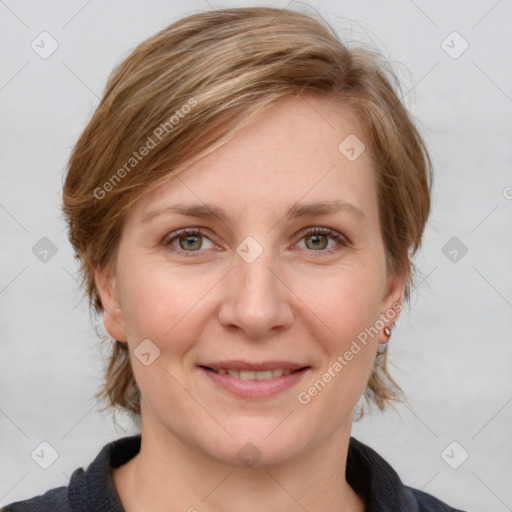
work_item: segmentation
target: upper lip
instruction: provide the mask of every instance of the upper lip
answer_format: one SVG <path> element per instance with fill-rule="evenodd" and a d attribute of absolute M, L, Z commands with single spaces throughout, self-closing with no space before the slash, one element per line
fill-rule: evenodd
<path fill-rule="evenodd" d="M 229 361 L 207 362 L 200 362 L 197 366 L 201 366 L 216 370 L 222 369 L 233 370 L 256 371 L 264 371 L 276 369 L 282 369 L 294 371 L 303 368 L 308 367 L 308 365 L 286 361 L 281 361 L 277 360 L 273 361 L 267 361 L 258 363 L 239 360 L 231 360 Z"/>

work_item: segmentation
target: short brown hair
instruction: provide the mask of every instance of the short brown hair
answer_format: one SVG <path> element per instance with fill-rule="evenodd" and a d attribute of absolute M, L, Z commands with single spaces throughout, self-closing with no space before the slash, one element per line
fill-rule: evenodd
<path fill-rule="evenodd" d="M 94 280 L 94 268 L 114 265 L 125 212 L 140 197 L 226 142 L 261 113 L 281 98 L 303 94 L 314 94 L 337 102 L 353 110 L 362 122 L 368 147 L 374 157 L 380 219 L 388 273 L 408 272 L 403 298 L 408 303 L 415 270 L 411 258 L 420 246 L 424 228 L 429 214 L 432 177 L 431 162 L 423 139 L 399 97 L 402 86 L 389 64 L 378 52 L 359 45 L 349 49 L 322 16 L 272 8 L 234 8 L 202 12 L 180 19 L 140 44 L 111 74 L 100 102 L 70 156 L 63 192 L 63 211 L 68 227 L 69 238 L 79 262 L 82 284 L 89 298 L 89 308 L 99 314 L 104 311 Z M 115 339 L 101 390 L 94 396 L 103 398 L 108 407 L 119 407 L 129 412 L 134 419 L 140 419 L 140 391 L 133 376 L 127 344 Z M 383 409 L 387 400 L 399 400 L 401 391 L 386 370 L 386 353 L 378 353 L 363 397 Z"/>

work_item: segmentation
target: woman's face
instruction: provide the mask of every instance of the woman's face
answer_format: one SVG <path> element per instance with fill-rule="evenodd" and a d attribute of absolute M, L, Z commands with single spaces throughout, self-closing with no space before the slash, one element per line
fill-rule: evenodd
<path fill-rule="evenodd" d="M 340 439 L 350 432 L 352 413 L 370 375 L 378 344 L 387 340 L 381 327 L 391 325 L 398 315 L 392 305 L 400 303 L 406 276 L 387 279 L 383 242 L 380 234 L 377 194 L 369 151 L 363 149 L 364 136 L 355 116 L 325 99 L 304 97 L 282 100 L 229 142 L 139 200 L 126 215 L 114 273 L 97 273 L 96 279 L 105 309 L 104 323 L 112 337 L 128 342 L 134 374 L 142 395 L 142 431 L 151 430 L 164 442 L 171 439 L 224 463 L 243 464 L 250 460 L 273 464 L 296 459 Z M 250 372 L 237 375 L 238 368 Z"/>

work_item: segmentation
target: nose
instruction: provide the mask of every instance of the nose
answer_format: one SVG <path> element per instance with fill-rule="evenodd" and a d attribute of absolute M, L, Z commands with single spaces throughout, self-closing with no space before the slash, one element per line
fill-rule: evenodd
<path fill-rule="evenodd" d="M 219 312 L 219 321 L 226 328 L 232 330 L 237 329 L 241 331 L 245 337 L 253 339 L 269 337 L 292 325 L 294 317 L 291 301 L 294 295 L 290 290 L 290 284 L 286 283 L 279 271 L 279 266 L 273 258 L 270 251 L 264 251 L 256 260 L 249 263 L 236 254 L 233 263 L 234 268 L 226 275 L 226 279 L 222 303 Z"/>

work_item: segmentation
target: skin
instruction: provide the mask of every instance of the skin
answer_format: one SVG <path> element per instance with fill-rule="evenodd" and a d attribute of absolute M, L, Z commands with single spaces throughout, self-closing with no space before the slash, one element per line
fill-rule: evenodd
<path fill-rule="evenodd" d="M 388 276 L 379 222 L 377 192 L 369 149 L 350 162 L 337 148 L 350 133 L 365 139 L 357 117 L 325 98 L 303 97 L 281 100 L 229 142 L 139 200 L 127 213 L 114 268 L 96 269 L 95 280 L 105 309 L 104 324 L 111 337 L 129 344 L 134 374 L 141 392 L 141 452 L 113 473 L 114 485 L 127 512 L 152 511 L 319 511 L 364 511 L 364 502 L 345 481 L 345 467 L 353 412 L 369 378 L 378 345 L 389 340 L 381 329 L 308 404 L 301 404 L 296 396 L 321 378 L 360 333 L 402 301 L 406 275 Z M 217 387 L 196 365 L 201 361 L 214 361 L 238 358 L 249 361 L 288 360 L 312 367 L 297 385 L 271 398 L 242 400 Z M 172 212 L 160 214 L 143 224 L 142 217 L 149 209 L 179 203 L 210 203 L 224 209 L 228 219 L 188 217 Z M 346 210 L 288 220 L 285 214 L 293 204 L 343 199 L 363 211 L 364 219 Z M 148 367 L 132 354 L 142 340 L 149 338 L 161 353 Z M 248 235 L 254 238 L 264 251 L 249 264 L 235 250 Z M 249 468 L 236 455 L 250 441 L 261 452 L 261 459 Z M 330 228 L 345 238 L 345 245 L 326 235 L 304 234 L 307 227 Z M 204 227 L 204 235 L 176 235 L 177 229 Z"/>

